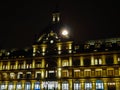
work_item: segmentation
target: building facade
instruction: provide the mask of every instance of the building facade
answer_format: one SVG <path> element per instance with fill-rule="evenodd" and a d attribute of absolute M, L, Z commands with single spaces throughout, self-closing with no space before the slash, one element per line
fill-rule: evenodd
<path fill-rule="evenodd" d="M 76 44 L 73 40 L 69 39 L 69 36 L 61 36 L 54 30 L 59 29 L 56 26 L 60 20 L 59 13 L 53 13 L 53 24 L 52 28 L 48 29 L 48 31 L 40 36 L 36 42 L 35 42 L 30 50 L 14 50 L 10 51 L 2 50 L 0 52 L 0 90 L 120 90 L 120 38 L 107 39 L 101 40 L 91 41 L 81 44 Z"/>

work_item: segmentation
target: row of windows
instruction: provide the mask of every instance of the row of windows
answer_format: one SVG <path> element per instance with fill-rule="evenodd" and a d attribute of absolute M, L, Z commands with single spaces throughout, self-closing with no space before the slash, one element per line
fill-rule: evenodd
<path fill-rule="evenodd" d="M 62 77 L 74 77 L 72 76 L 77 77 L 104 77 L 115 76 L 119 76 L 120 74 L 118 73 L 120 73 L 118 69 L 114 69 L 116 70 L 112 69 L 105 70 L 104 68 L 104 70 L 100 69 L 93 70 L 89 69 L 86 69 L 84 70 L 74 70 L 74 72 L 69 72 L 71 71 L 67 70 L 62 71 Z"/>
<path fill-rule="evenodd" d="M 14 90 L 14 83 L 13 82 L 9 82 L 8 85 L 4 82 L 3 81 L 0 85 L 0 90 Z M 30 82 L 26 82 L 25 85 L 24 90 L 31 90 L 31 83 Z M 23 86 L 22 88 L 22 83 L 21 82 L 17 82 L 16 86 L 16 90 L 22 90 Z M 34 90 L 40 90 L 40 82 L 35 82 L 34 85 Z"/>
<path fill-rule="evenodd" d="M 95 59 L 94 60 L 94 61 L 89 60 L 91 59 L 84 59 L 83 61 L 84 65 L 92 65 L 90 64 L 94 63 L 94 65 L 102 65 L 103 61 L 101 58 L 97 58 Z M 17 69 L 28 69 L 32 68 L 32 63 L 27 64 L 21 63 L 19 64 L 18 65 Z M 111 58 L 107 58 L 106 60 L 106 64 L 109 65 L 113 65 L 113 59 Z M 62 60 L 62 66 L 69 66 L 69 60 Z M 73 66 L 79 66 L 80 64 L 80 60 L 73 60 L 73 64 L 72 62 Z M 2 70 L 7 70 L 8 69 L 8 65 L 6 61 L 5 65 L 3 61 Z M 35 68 L 41 68 L 41 62 L 35 64 Z M 10 65 L 10 69 L 16 69 L 16 67 L 15 63 Z M 120 63 L 120 58 L 117 59 L 118 63 L 119 65 Z M 50 62 L 50 65 L 46 64 L 46 68 L 47 67 L 52 65 Z M 55 65 L 53 65 L 53 66 L 54 66 Z M 57 65 L 56 64 L 56 66 L 57 66 Z"/>
<path fill-rule="evenodd" d="M 13 82 L 9 82 L 7 86 L 6 82 L 1 82 L 0 85 L 0 90 L 14 90 L 14 86 L 16 89 L 17 90 L 22 90 L 23 88 L 25 89 L 23 90 L 30 90 L 32 87 L 32 83 L 30 82 L 26 82 L 24 83 L 24 87 L 23 86 L 22 82 L 17 82 L 15 86 Z M 84 83 L 84 87 L 82 89 L 82 86 L 83 84 L 81 83 L 77 80 L 73 82 L 73 90 L 79 90 L 83 89 L 84 88 L 86 90 L 91 90 L 93 87 L 92 82 L 88 80 L 87 79 Z M 42 85 L 44 89 L 45 90 L 57 90 L 58 88 L 58 82 L 56 81 L 44 81 L 43 83 L 42 81 Z M 101 80 L 96 80 L 95 85 L 94 89 L 95 88 L 97 90 L 104 90 L 104 82 Z M 109 81 L 108 80 L 107 85 L 108 90 L 110 89 L 111 90 L 116 90 L 116 83 L 113 81 Z M 64 90 L 69 90 L 70 85 L 68 81 L 64 81 L 62 82 L 61 83 L 61 89 Z M 34 90 L 41 90 L 41 83 L 38 81 L 34 83 Z"/>
<path fill-rule="evenodd" d="M 78 69 L 74 70 L 61 70 L 61 77 L 71 77 L 75 78 L 86 77 L 107 77 L 120 76 L 120 71 L 119 69 L 109 68 L 107 69 L 98 69 L 92 70 L 94 69 L 90 70 L 92 69 L 86 69 L 82 70 Z M 22 73 L 24 72 L 13 73 L 15 72 L 7 73 L 5 72 L 0 74 L 0 79 L 4 79 L 2 80 L 7 79 L 32 79 L 30 78 L 35 79 L 40 79 L 42 78 L 41 74 L 43 74 L 39 71 L 35 72 L 34 74 L 31 72 Z M 46 78 L 53 78 L 58 77 L 57 73 L 58 75 L 57 71 L 48 71 L 44 72 L 45 79 Z"/>

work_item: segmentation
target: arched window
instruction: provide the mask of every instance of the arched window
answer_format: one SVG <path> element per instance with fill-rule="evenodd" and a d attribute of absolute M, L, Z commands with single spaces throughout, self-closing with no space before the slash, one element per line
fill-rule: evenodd
<path fill-rule="evenodd" d="M 17 90 L 22 90 L 22 83 L 21 82 L 17 82 L 16 89 Z"/>
<path fill-rule="evenodd" d="M 75 81 L 74 84 L 74 90 L 80 90 L 81 89 L 80 82 L 79 81 Z"/>
<path fill-rule="evenodd" d="M 8 86 L 8 90 L 13 90 L 14 89 L 14 85 L 13 82 L 9 82 Z"/>
<path fill-rule="evenodd" d="M 35 82 L 34 90 L 40 90 L 40 82 Z"/>
<path fill-rule="evenodd" d="M 101 80 L 97 80 L 96 83 L 96 90 L 104 90 L 104 88 L 103 81 Z"/>
<path fill-rule="evenodd" d="M 85 90 L 91 90 L 92 88 L 92 83 L 90 81 L 86 81 L 85 84 Z"/>
<path fill-rule="evenodd" d="M 62 90 L 69 90 L 69 85 L 67 81 L 63 81 L 65 82 L 62 82 Z"/>
<path fill-rule="evenodd" d="M 31 90 L 31 83 L 30 82 L 26 82 L 25 85 L 25 90 Z"/>

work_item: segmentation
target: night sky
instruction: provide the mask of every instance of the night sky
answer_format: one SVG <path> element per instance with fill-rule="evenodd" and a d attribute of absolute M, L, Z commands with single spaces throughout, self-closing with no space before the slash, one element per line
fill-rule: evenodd
<path fill-rule="evenodd" d="M 52 13 L 55 8 L 56 2 L 56 1 L 59 3 L 59 7 L 61 14 L 61 20 L 71 28 L 72 36 L 73 36 L 75 41 L 83 41 L 93 39 L 99 39 L 116 37 L 120 37 L 120 25 L 119 27 L 120 21 L 120 11 L 119 4 L 117 0 L 69 0 L 21 0 L 17 0 L 11 1 L 13 0 L 5 1 L 7 0 L 2 0 L 2 2 L 0 2 L 0 49 L 4 49 L 4 48 L 8 49 L 13 48 L 23 48 L 27 47 L 32 46 L 35 36 L 42 32 L 45 27 L 51 22 L 52 18 Z"/>

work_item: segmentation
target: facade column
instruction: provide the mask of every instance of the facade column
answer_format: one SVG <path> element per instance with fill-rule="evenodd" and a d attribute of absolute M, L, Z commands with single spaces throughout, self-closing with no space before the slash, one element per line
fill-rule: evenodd
<path fill-rule="evenodd" d="M 3 62 L 1 60 L 0 65 L 0 70 L 2 70 Z"/>
<path fill-rule="evenodd" d="M 116 82 L 116 90 L 120 90 L 120 83 L 117 79 Z"/>
<path fill-rule="evenodd" d="M 106 65 L 106 60 L 105 57 L 106 59 L 105 55 L 102 55 L 102 65 Z"/>
<path fill-rule="evenodd" d="M 44 83 L 42 79 L 40 82 L 40 90 L 44 90 Z"/>
<path fill-rule="evenodd" d="M 62 66 L 61 62 L 61 58 L 59 57 L 57 61 L 57 66 L 60 67 Z"/>
<path fill-rule="evenodd" d="M 25 81 L 22 81 L 22 90 L 25 90 Z"/>
<path fill-rule="evenodd" d="M 81 90 L 85 90 L 85 80 L 82 80 L 80 81 L 81 85 Z"/>
<path fill-rule="evenodd" d="M 58 69 L 57 67 L 58 71 L 57 69 L 57 74 L 58 78 L 61 78 L 61 58 L 58 58 L 57 63 Z"/>
<path fill-rule="evenodd" d="M 41 64 L 42 66 L 40 67 L 45 68 L 45 59 L 43 57 Z"/>
<path fill-rule="evenodd" d="M 84 66 L 83 57 L 82 55 L 80 58 L 80 66 Z"/>
<path fill-rule="evenodd" d="M 107 82 L 108 81 L 104 80 L 104 90 L 107 90 Z"/>
<path fill-rule="evenodd" d="M 14 86 L 14 90 L 16 90 L 16 88 L 17 82 L 15 81 L 13 82 Z"/>
<path fill-rule="evenodd" d="M 32 68 L 35 68 L 35 60 L 33 58 L 32 64 Z"/>
<path fill-rule="evenodd" d="M 26 69 L 26 59 L 23 63 L 24 69 Z"/>
<path fill-rule="evenodd" d="M 61 81 L 58 81 L 58 90 L 62 90 L 62 86 Z"/>
<path fill-rule="evenodd" d="M 45 77 L 45 70 L 43 68 L 41 71 L 41 78 L 44 79 Z"/>
<path fill-rule="evenodd" d="M 18 60 L 16 60 L 15 65 L 15 69 L 18 69 Z"/>
<path fill-rule="evenodd" d="M 91 56 L 91 65 L 94 65 L 94 56 Z"/>
<path fill-rule="evenodd" d="M 7 90 L 8 90 L 8 83 L 9 85 L 8 81 L 5 82 L 6 86 Z"/>
<path fill-rule="evenodd" d="M 69 90 L 73 90 L 72 79 L 69 79 Z"/>
<path fill-rule="evenodd" d="M 8 68 L 6 69 L 10 70 L 10 61 L 8 61 L 8 65 L 7 66 Z"/>
<path fill-rule="evenodd" d="M 45 77 L 45 72 L 46 74 L 45 69 L 42 69 L 41 72 L 41 76 L 43 80 Z M 43 57 L 41 64 L 41 68 L 45 68 L 45 59 Z"/>
<path fill-rule="evenodd" d="M 114 64 L 118 64 L 117 55 L 118 54 L 114 54 L 113 56 Z"/>
<path fill-rule="evenodd" d="M 96 80 L 92 80 L 92 90 L 96 90 Z"/>
<path fill-rule="evenodd" d="M 69 57 L 69 66 L 72 66 L 72 57 Z"/>
<path fill-rule="evenodd" d="M 31 90 L 34 90 L 34 86 L 35 82 L 34 80 L 31 80 Z"/>

